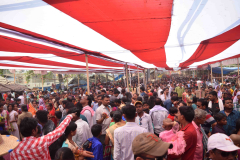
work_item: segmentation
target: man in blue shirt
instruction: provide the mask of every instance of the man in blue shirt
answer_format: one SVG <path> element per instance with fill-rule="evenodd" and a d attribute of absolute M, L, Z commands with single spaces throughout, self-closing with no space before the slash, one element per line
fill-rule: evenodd
<path fill-rule="evenodd" d="M 223 100 L 224 108 L 224 110 L 219 112 L 222 113 L 227 116 L 227 125 L 224 125 L 223 127 L 229 137 L 231 133 L 232 135 L 232 133 L 236 128 L 236 122 L 240 117 L 240 113 L 237 111 L 233 110 L 233 100 L 230 98 L 225 98 L 227 99 Z"/>
<path fill-rule="evenodd" d="M 93 137 L 88 139 L 92 144 L 90 148 L 87 148 L 87 150 L 93 153 L 94 157 L 95 158 L 86 158 L 89 160 L 103 160 L 103 147 L 102 143 L 101 143 L 99 138 L 102 134 L 102 126 L 100 124 L 96 124 L 92 126 L 91 130 Z"/>
<path fill-rule="evenodd" d="M 178 97 L 176 96 L 172 96 L 174 97 L 170 97 L 172 98 L 165 101 L 164 102 L 164 106 L 169 112 L 170 107 L 171 108 L 174 101 L 178 101 Z"/>

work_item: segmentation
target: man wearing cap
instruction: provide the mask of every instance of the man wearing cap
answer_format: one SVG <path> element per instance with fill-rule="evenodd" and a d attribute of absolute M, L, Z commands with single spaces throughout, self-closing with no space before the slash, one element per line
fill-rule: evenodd
<path fill-rule="evenodd" d="M 240 149 L 239 147 L 235 146 L 231 138 L 227 136 L 224 134 L 220 133 L 216 133 L 209 137 L 208 142 L 208 152 L 207 156 L 213 160 L 235 160 L 239 149 Z"/>
<path fill-rule="evenodd" d="M 125 118 L 127 122 L 126 125 L 123 126 L 116 129 L 115 128 L 114 135 L 114 160 L 134 160 L 134 156 L 132 150 L 131 151 L 132 143 L 133 141 L 136 136 L 142 133 L 144 133 L 148 131 L 144 128 L 139 126 L 135 123 L 135 119 L 137 115 L 135 107 L 131 105 L 127 105 L 122 108 L 124 118 Z"/>
<path fill-rule="evenodd" d="M 145 128 L 145 129 L 149 131 L 147 132 L 154 133 L 153 128 L 152 121 L 150 115 L 145 113 L 144 111 L 143 113 L 143 109 L 142 102 L 140 101 L 136 101 L 135 104 L 136 110 L 138 115 L 137 116 L 135 119 L 135 122 L 141 127 Z"/>
<path fill-rule="evenodd" d="M 141 133 L 143 134 L 139 134 L 133 141 L 132 146 L 132 150 L 134 155 L 134 159 L 138 160 L 153 159 L 157 158 L 157 160 L 165 160 L 165 158 L 167 155 L 167 151 L 173 147 L 171 143 L 167 143 L 162 141 L 160 138 L 155 135 L 151 133 Z"/>

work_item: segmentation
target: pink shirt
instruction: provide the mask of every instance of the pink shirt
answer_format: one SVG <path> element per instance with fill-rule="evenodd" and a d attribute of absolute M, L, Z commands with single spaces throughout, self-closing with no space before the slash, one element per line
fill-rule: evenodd
<path fill-rule="evenodd" d="M 200 128 L 198 127 L 194 121 L 192 121 L 192 123 L 195 129 L 196 129 L 197 135 L 197 141 L 196 150 L 194 156 L 194 160 L 202 160 L 203 158 L 203 142 L 202 144 L 203 135 Z"/>

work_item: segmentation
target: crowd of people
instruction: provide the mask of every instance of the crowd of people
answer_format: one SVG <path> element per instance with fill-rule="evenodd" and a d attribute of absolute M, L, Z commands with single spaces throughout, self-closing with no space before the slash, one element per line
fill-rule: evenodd
<path fill-rule="evenodd" d="M 146 86 L 142 83 L 132 82 L 132 86 L 126 88 L 124 84 L 116 82 L 114 83 L 92 84 L 89 94 L 84 88 L 71 88 L 64 90 L 36 91 L 29 92 L 5 93 L 0 97 L 0 159 L 22 159 L 20 160 L 31 159 L 78 160 L 86 159 L 91 160 L 166 160 L 203 160 L 207 159 L 218 160 L 231 160 L 240 159 L 240 89 L 238 84 L 233 81 L 225 80 L 224 83 L 211 83 L 206 80 L 199 80 L 194 78 L 170 77 L 152 82 L 148 82 Z"/>

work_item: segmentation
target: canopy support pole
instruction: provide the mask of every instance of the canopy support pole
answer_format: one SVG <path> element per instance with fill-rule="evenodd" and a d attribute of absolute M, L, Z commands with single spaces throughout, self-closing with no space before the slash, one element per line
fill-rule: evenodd
<path fill-rule="evenodd" d="M 14 85 L 16 83 L 15 70 L 14 71 Z"/>
<path fill-rule="evenodd" d="M 42 92 L 43 90 L 43 74 L 42 76 Z"/>
<path fill-rule="evenodd" d="M 212 76 L 213 78 L 212 73 L 212 65 L 210 65 L 211 67 L 211 85 L 212 83 Z"/>
<path fill-rule="evenodd" d="M 79 87 L 79 74 L 78 76 L 78 89 Z"/>
<path fill-rule="evenodd" d="M 115 83 L 115 79 L 114 74 L 113 72 L 113 85 Z"/>
<path fill-rule="evenodd" d="M 90 94 L 89 81 L 89 76 L 88 63 L 88 57 L 86 53 L 85 55 L 86 67 L 87 81 L 87 92 L 89 96 Z"/>
<path fill-rule="evenodd" d="M 144 68 L 143 72 L 144 70 L 143 77 L 144 75 L 143 81 L 144 79 L 144 86 L 146 90 L 146 80 L 145 76 L 146 72 Z"/>
<path fill-rule="evenodd" d="M 140 87 L 139 74 L 139 70 L 137 65 L 137 69 L 138 79 L 137 92 L 139 95 L 140 91 Z"/>
<path fill-rule="evenodd" d="M 68 89 L 68 74 L 67 76 L 67 91 Z"/>
<path fill-rule="evenodd" d="M 96 84 L 97 80 L 96 82 L 97 77 L 97 73 L 95 73 L 95 86 Z"/>
<path fill-rule="evenodd" d="M 221 63 L 221 74 L 222 84 L 223 82 L 223 73 L 222 62 Z"/>
<path fill-rule="evenodd" d="M 237 62 L 238 66 L 237 64 L 238 68 L 238 77 L 237 81 L 239 85 L 239 57 L 237 58 Z"/>
<path fill-rule="evenodd" d="M 127 92 L 129 92 L 129 87 L 128 74 L 128 66 L 126 62 L 126 78 L 127 88 Z"/>

